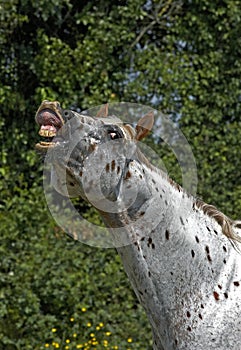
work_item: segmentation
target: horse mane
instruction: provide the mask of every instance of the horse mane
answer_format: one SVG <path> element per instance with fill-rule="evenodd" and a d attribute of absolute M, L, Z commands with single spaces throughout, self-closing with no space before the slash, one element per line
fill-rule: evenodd
<path fill-rule="evenodd" d="M 237 230 L 241 229 L 241 221 L 235 221 L 230 218 L 217 209 L 215 206 L 211 205 L 208 204 L 199 199 L 196 199 L 195 203 L 194 203 L 197 208 L 203 211 L 203 213 L 214 219 L 217 223 L 221 226 L 223 234 L 230 239 L 232 243 L 233 243 L 236 247 L 237 243 L 241 243 L 241 236 L 240 236 L 235 232 L 235 228 Z"/>

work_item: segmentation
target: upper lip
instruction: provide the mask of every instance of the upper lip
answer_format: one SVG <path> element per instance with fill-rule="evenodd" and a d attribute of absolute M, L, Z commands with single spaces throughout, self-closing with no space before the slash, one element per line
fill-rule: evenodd
<path fill-rule="evenodd" d="M 52 103 L 47 101 L 44 101 L 39 108 L 36 114 L 36 115 L 35 119 L 38 125 L 51 125 L 56 127 L 59 128 L 64 124 L 64 121 L 61 114 L 61 108 L 56 103 Z"/>

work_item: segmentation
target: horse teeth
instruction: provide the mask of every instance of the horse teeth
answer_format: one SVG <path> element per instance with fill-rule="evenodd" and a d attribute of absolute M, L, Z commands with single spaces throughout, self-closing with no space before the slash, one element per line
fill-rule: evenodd
<path fill-rule="evenodd" d="M 40 129 L 39 134 L 40 136 L 47 137 L 52 137 L 56 136 L 56 132 L 52 131 L 53 130 L 48 130 Z"/>

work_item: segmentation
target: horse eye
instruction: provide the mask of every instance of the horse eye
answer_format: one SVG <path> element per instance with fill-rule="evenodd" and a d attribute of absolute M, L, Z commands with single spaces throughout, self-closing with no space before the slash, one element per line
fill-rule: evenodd
<path fill-rule="evenodd" d="M 111 140 L 120 139 L 118 138 L 123 138 L 123 137 L 122 133 L 118 130 L 110 130 L 109 129 L 108 134 L 111 139 Z"/>

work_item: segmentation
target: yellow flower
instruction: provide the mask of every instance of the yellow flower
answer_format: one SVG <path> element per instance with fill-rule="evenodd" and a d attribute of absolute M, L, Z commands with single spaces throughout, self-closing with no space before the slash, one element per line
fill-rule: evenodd
<path fill-rule="evenodd" d="M 110 336 L 111 334 L 111 332 L 107 331 L 109 332 L 105 332 L 106 337 L 107 336 Z"/>
<path fill-rule="evenodd" d="M 118 346 L 113 346 L 113 348 L 114 350 L 118 350 L 119 349 Z"/>
<path fill-rule="evenodd" d="M 81 344 L 77 344 L 76 348 L 79 349 L 83 348 L 83 345 Z"/>
<path fill-rule="evenodd" d="M 95 335 L 96 334 L 92 333 L 91 332 L 90 337 L 94 338 L 92 337 L 95 337 Z"/>
<path fill-rule="evenodd" d="M 66 342 L 67 344 L 71 342 L 70 341 L 69 339 L 66 339 Z"/>
<path fill-rule="evenodd" d="M 108 341 L 107 340 L 103 340 L 103 344 L 105 348 L 106 347 L 108 346 Z"/>
<path fill-rule="evenodd" d="M 65 349 L 68 350 L 69 348 L 69 346 L 65 346 Z"/>
<path fill-rule="evenodd" d="M 73 337 L 76 338 L 77 336 L 76 332 L 75 334 L 74 332 Z"/>
<path fill-rule="evenodd" d="M 98 326 L 96 326 L 96 330 L 100 330 L 100 327 Z"/>
<path fill-rule="evenodd" d="M 56 328 L 52 328 L 52 332 L 54 333 L 58 330 Z"/>
<path fill-rule="evenodd" d="M 46 349 L 47 348 L 50 346 L 47 342 L 45 345 Z"/>
<path fill-rule="evenodd" d="M 128 338 L 127 341 L 129 343 L 133 342 L 132 341 L 132 338 Z"/>
<path fill-rule="evenodd" d="M 74 318 L 72 316 L 70 319 L 70 322 L 74 322 Z"/>
<path fill-rule="evenodd" d="M 89 321 L 87 324 L 87 327 L 91 327 L 92 325 Z"/>
<path fill-rule="evenodd" d="M 104 327 L 104 325 L 101 321 L 99 324 L 99 327 Z"/>
<path fill-rule="evenodd" d="M 82 312 L 86 312 L 88 310 L 84 307 L 82 307 L 81 310 Z"/>
<path fill-rule="evenodd" d="M 55 348 L 59 348 L 61 346 L 57 343 L 55 343 Z"/>

